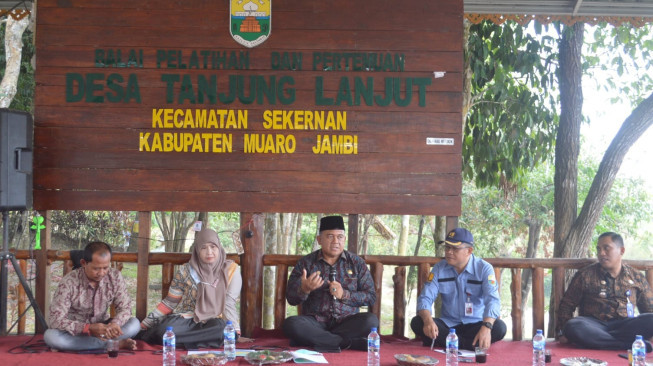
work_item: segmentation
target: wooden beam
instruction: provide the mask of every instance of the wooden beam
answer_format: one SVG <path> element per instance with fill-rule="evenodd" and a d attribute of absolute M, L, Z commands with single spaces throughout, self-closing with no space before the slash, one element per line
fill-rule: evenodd
<path fill-rule="evenodd" d="M 149 279 L 149 247 L 151 228 L 151 211 L 138 211 L 138 241 L 137 264 L 137 278 L 136 301 L 136 316 L 139 320 L 143 320 L 147 316 L 147 312 Z"/>
<path fill-rule="evenodd" d="M 51 247 L 51 211 L 41 211 L 40 213 L 44 218 L 45 229 L 41 236 L 41 250 L 37 250 L 35 255 L 36 259 L 37 272 L 35 284 L 35 297 L 37 304 L 45 319 L 49 324 L 49 316 L 51 275 L 50 274 L 50 263 L 48 257 L 48 252 Z M 35 333 L 44 333 L 45 331 L 38 320 L 35 323 Z"/>
<path fill-rule="evenodd" d="M 353 253 L 358 254 L 358 246 L 359 238 L 358 234 L 359 224 L 359 214 L 348 214 L 348 245 L 347 250 Z"/>
<path fill-rule="evenodd" d="M 247 239 L 241 229 L 241 240 L 243 244 L 245 252 L 241 255 L 241 270 L 243 282 L 241 293 L 241 331 L 243 336 L 250 337 L 255 327 L 261 327 L 262 323 L 263 267 L 263 256 L 265 247 L 264 228 L 264 219 L 262 214 L 248 213 L 240 213 L 240 227 L 249 229 L 253 231 L 253 236 Z"/>

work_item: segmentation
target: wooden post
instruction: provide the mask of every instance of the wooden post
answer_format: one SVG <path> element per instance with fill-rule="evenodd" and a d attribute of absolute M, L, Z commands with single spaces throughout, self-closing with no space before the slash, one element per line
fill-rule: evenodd
<path fill-rule="evenodd" d="M 535 267 L 532 272 L 532 289 L 533 319 L 533 335 L 536 329 L 542 329 L 544 332 L 544 271 L 543 267 Z"/>
<path fill-rule="evenodd" d="M 51 215 L 50 211 L 41 211 L 40 213 L 44 218 L 45 229 L 41 236 L 41 250 L 36 250 L 36 256 L 37 274 L 35 284 L 36 293 L 34 294 L 37 304 L 47 323 L 49 323 L 50 289 L 51 276 L 50 271 L 50 264 L 47 257 L 48 251 L 51 247 Z M 45 329 L 41 325 L 38 319 L 35 323 L 35 333 L 44 333 Z"/>
<path fill-rule="evenodd" d="M 564 267 L 553 267 L 553 293 L 552 295 L 554 300 L 553 303 L 554 308 L 553 311 L 554 326 L 553 328 L 555 333 L 554 338 L 558 339 L 557 331 L 556 333 L 555 330 L 557 327 L 557 313 L 560 302 L 564 294 L 565 286 L 565 272 L 566 272 Z"/>
<path fill-rule="evenodd" d="M 283 264 L 277 266 L 276 271 L 276 287 L 274 295 L 274 329 L 281 329 L 281 326 L 286 316 L 286 304 L 287 304 L 285 296 L 286 292 L 288 275 L 288 265 Z"/>
<path fill-rule="evenodd" d="M 452 230 L 458 227 L 458 219 L 460 219 L 456 216 L 447 216 L 446 219 L 446 229 L 447 233 Z"/>
<path fill-rule="evenodd" d="M 16 288 L 18 288 L 17 295 L 17 311 L 19 317 L 25 311 L 26 305 L 26 295 L 25 290 L 19 280 Z M 26 316 L 21 316 L 18 323 L 17 331 L 17 335 L 21 335 L 25 334 Z M 26 279 L 27 277 L 27 264 L 25 260 L 19 260 L 20 269 Z"/>
<path fill-rule="evenodd" d="M 497 286 L 499 294 L 501 293 L 501 283 L 502 285 L 501 276 L 501 268 L 497 267 L 494 267 L 495 277 L 497 282 Z"/>
<path fill-rule="evenodd" d="M 512 279 L 510 288 L 511 292 L 512 305 L 511 309 L 512 327 L 513 341 L 520 341 L 523 339 L 522 330 L 522 310 L 521 275 L 521 268 L 512 268 L 511 271 Z"/>
<path fill-rule="evenodd" d="M 418 295 L 422 290 L 426 281 L 427 281 L 431 268 L 431 267 L 429 263 L 420 263 L 418 267 L 418 276 L 417 291 Z"/>
<path fill-rule="evenodd" d="M 347 250 L 355 254 L 359 254 L 358 251 L 358 242 L 359 214 L 348 214 L 348 243 Z"/>
<path fill-rule="evenodd" d="M 368 308 L 368 311 L 375 314 L 380 321 L 381 317 L 382 293 L 383 265 L 383 264 L 379 262 L 374 263 L 370 264 L 370 268 L 371 274 L 373 278 L 376 295 L 376 301 L 372 306 Z M 380 332 L 380 327 L 378 328 L 379 332 Z"/>
<path fill-rule="evenodd" d="M 143 320 L 147 315 L 149 276 L 149 247 L 151 228 L 151 211 L 138 211 L 138 244 L 137 267 L 136 311 L 136 316 L 139 320 Z"/>
<path fill-rule="evenodd" d="M 261 327 L 262 323 L 262 310 L 263 276 L 263 257 L 265 246 L 263 214 L 245 213 L 240 213 L 240 227 L 246 227 L 253 231 L 253 236 L 247 239 L 241 230 L 241 240 L 243 244 L 245 252 L 241 256 L 241 270 L 243 281 L 241 292 L 241 331 L 243 336 L 250 337 L 255 327 Z"/>
<path fill-rule="evenodd" d="M 172 280 L 174 276 L 174 264 L 167 262 L 162 265 L 161 299 L 163 299 L 167 296 Z"/>
<path fill-rule="evenodd" d="M 395 275 L 393 276 L 394 290 L 394 297 L 393 330 L 392 335 L 396 337 L 404 337 L 406 306 L 405 294 L 406 274 L 406 266 L 397 266 L 395 269 Z"/>

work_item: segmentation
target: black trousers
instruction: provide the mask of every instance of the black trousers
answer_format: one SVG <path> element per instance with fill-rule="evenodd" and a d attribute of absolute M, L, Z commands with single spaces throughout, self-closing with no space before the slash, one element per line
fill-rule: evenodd
<path fill-rule="evenodd" d="M 612 349 L 623 350 L 631 348 L 636 335 L 642 335 L 645 340 L 649 340 L 653 335 L 653 313 L 645 313 L 633 318 L 629 318 L 617 320 L 602 321 L 592 317 L 580 316 L 571 319 L 564 325 L 563 334 L 570 342 L 582 347 L 592 349 Z"/>
<path fill-rule="evenodd" d="M 478 323 L 460 324 L 455 326 L 459 344 L 459 349 L 474 350 L 475 346 L 472 342 L 482 326 L 482 322 L 476 322 Z M 423 331 L 424 323 L 420 316 L 415 316 L 411 321 L 411 328 L 418 338 L 422 339 L 424 345 L 431 345 L 432 339 L 426 336 Z M 438 335 L 435 341 L 436 346 L 446 347 L 446 337 L 448 336 L 450 328 L 440 318 L 433 318 L 438 328 Z M 496 319 L 491 332 L 491 344 L 503 339 L 507 328 L 504 322 L 500 319 Z"/>
<path fill-rule="evenodd" d="M 160 323 L 137 335 L 137 339 L 141 339 L 147 343 L 161 345 L 163 336 L 166 331 L 166 327 L 171 326 L 175 334 L 177 348 L 193 349 L 202 348 L 220 348 L 223 344 L 223 333 L 226 323 L 223 319 L 217 318 L 210 319 L 203 323 L 198 323 L 194 322 L 193 318 L 186 318 L 176 315 L 168 315 Z"/>
<path fill-rule="evenodd" d="M 372 313 L 364 312 L 351 315 L 338 323 L 328 324 L 319 322 L 312 316 L 302 315 L 289 317 L 284 320 L 283 325 L 283 333 L 291 340 L 291 346 L 321 347 L 328 348 L 337 348 L 335 347 L 358 349 L 364 344 L 366 350 L 366 342 L 362 342 L 362 338 L 366 340 L 371 328 L 379 326 L 379 319 Z"/>

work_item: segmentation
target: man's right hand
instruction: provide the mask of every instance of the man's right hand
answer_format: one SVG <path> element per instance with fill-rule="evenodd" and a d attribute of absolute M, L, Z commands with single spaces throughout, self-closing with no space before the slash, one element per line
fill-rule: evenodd
<path fill-rule="evenodd" d="M 425 336 L 429 337 L 429 338 L 433 339 L 437 338 L 438 334 L 438 328 L 436 324 L 431 317 L 430 319 L 429 317 L 429 321 L 424 321 L 423 331 Z"/>
<path fill-rule="evenodd" d="M 306 269 L 303 269 L 301 280 L 301 289 L 304 293 L 308 294 L 314 290 L 323 286 L 324 280 L 322 279 L 320 271 L 313 273 L 307 277 Z"/>

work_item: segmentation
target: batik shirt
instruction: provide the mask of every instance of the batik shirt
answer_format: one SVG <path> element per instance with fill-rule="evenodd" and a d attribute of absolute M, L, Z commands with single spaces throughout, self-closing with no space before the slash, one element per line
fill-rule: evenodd
<path fill-rule="evenodd" d="M 147 316 L 141 324 L 143 328 L 149 328 L 157 324 L 166 316 L 172 314 L 178 315 L 187 318 L 193 318 L 195 310 L 197 295 L 197 285 L 200 281 L 199 277 L 189 264 L 187 263 L 179 267 L 171 283 L 167 296 L 157 305 L 156 309 Z M 237 264 L 233 263 L 230 269 L 230 275 L 226 293 L 224 314 L 217 316 L 232 321 L 236 332 L 240 330 L 238 319 L 239 319 L 235 304 L 240 294 L 242 283 L 242 278 Z"/>
<path fill-rule="evenodd" d="M 477 257 L 472 254 L 463 271 L 459 274 L 456 269 L 443 260 L 435 264 L 417 300 L 417 311 L 424 310 L 431 311 L 434 302 L 438 296 L 442 296 L 442 313 L 441 320 L 445 322 L 447 326 L 452 327 L 461 324 L 477 323 L 486 318 L 498 318 L 500 314 L 500 301 L 497 282 L 492 265 L 482 259 Z M 471 310 L 467 305 L 471 303 Z"/>
<path fill-rule="evenodd" d="M 321 250 L 318 250 L 298 260 L 289 278 L 286 294 L 287 299 L 290 305 L 296 305 L 301 304 L 302 315 L 314 316 L 317 321 L 330 324 L 339 322 L 351 315 L 358 313 L 361 306 L 372 306 L 376 300 L 376 296 L 373 279 L 363 259 L 358 256 L 347 251 L 344 251 L 333 266 L 324 260 Z M 304 268 L 308 276 L 318 271 L 324 280 L 323 286 L 306 294 L 301 289 L 301 279 Z M 343 291 L 342 299 L 335 299 L 329 291 L 328 278 L 332 267 L 337 275 L 334 279 L 342 285 Z"/>
<path fill-rule="evenodd" d="M 623 263 L 619 274 L 615 279 L 597 263 L 596 263 L 579 270 L 573 277 L 561 301 L 557 315 L 558 330 L 562 329 L 568 320 L 572 318 L 574 310 L 578 307 L 580 316 L 589 316 L 604 321 L 618 319 L 623 319 L 627 317 L 627 305 L 629 301 L 638 308 L 640 314 L 653 312 L 653 293 L 644 275 L 639 271 Z M 630 290 L 630 296 L 625 295 Z"/>
<path fill-rule="evenodd" d="M 65 331 L 73 335 L 88 334 L 88 328 L 90 324 L 106 322 L 109 318 L 108 310 L 111 304 L 115 305 L 116 316 L 110 322 L 123 326 L 131 316 L 131 308 L 132 302 L 127 290 L 126 284 L 121 274 L 117 269 L 111 268 L 98 284 L 96 288 L 92 287 L 82 267 L 69 273 L 61 280 L 53 297 L 50 307 L 49 327 Z"/>

